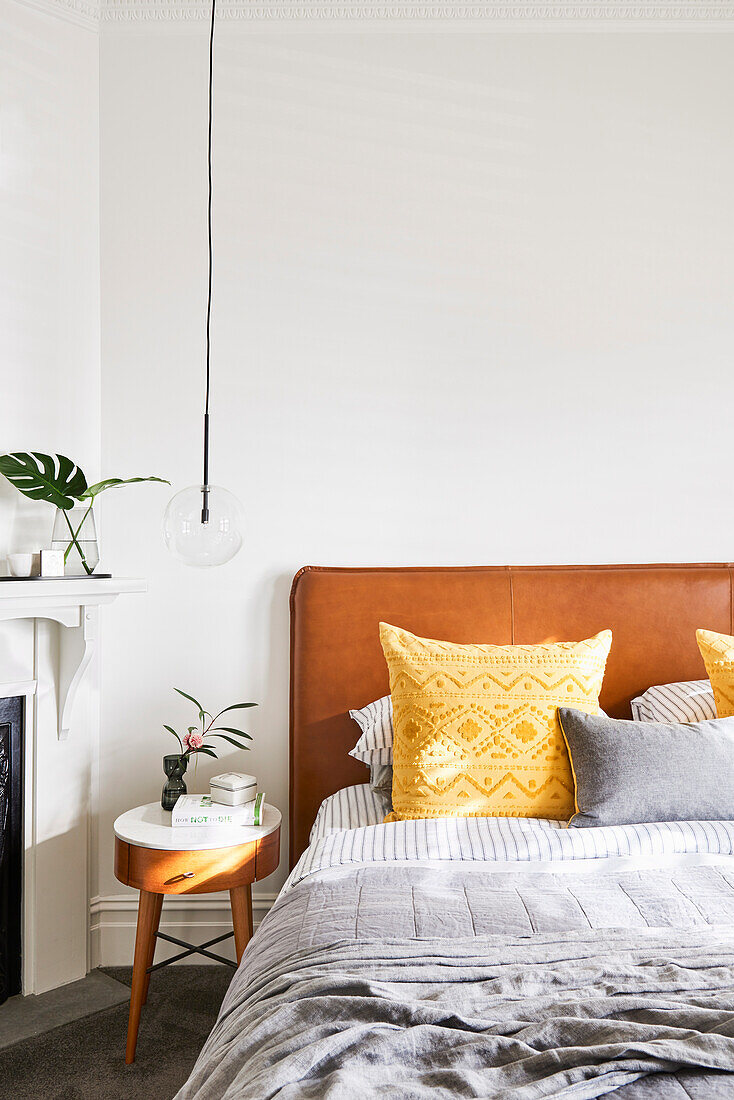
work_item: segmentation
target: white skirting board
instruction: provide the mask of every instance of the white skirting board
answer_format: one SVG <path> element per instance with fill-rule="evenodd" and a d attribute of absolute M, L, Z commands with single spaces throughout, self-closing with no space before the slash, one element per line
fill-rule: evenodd
<path fill-rule="evenodd" d="M 90 905 L 90 968 L 109 966 L 132 966 L 136 927 L 138 899 L 136 894 L 120 894 L 93 898 Z M 160 926 L 161 931 L 189 942 L 201 944 L 232 930 L 229 898 L 227 894 L 169 895 L 164 900 Z M 253 895 L 253 922 L 256 929 L 274 902 L 277 893 Z M 159 940 L 154 961 L 158 962 L 184 949 Z M 234 960 L 233 940 L 228 940 L 209 949 L 215 953 Z M 181 963 L 207 964 L 210 960 L 200 955 L 192 955 Z"/>

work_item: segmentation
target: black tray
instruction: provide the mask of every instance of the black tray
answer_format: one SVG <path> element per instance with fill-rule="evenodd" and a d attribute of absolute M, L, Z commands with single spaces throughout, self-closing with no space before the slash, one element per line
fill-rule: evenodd
<path fill-rule="evenodd" d="M 39 581 L 88 580 L 94 580 L 111 579 L 113 574 L 103 573 L 95 573 L 90 575 L 68 575 L 56 577 L 44 577 L 37 575 L 26 577 L 0 576 L 0 582 L 13 581 Z"/>

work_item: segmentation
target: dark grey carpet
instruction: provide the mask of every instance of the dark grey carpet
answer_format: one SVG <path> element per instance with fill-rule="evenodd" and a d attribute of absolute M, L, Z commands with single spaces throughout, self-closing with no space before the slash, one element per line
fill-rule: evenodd
<path fill-rule="evenodd" d="M 143 1007 L 135 1064 L 126 1068 L 124 1061 L 128 1008 L 127 1003 L 69 1023 L 0 1051 L 0 1095 L 19 1100 L 169 1100 L 185 1081 L 204 1042 L 215 1021 L 222 999 L 235 971 L 223 966 L 191 966 L 170 966 L 152 976 L 147 1005 Z M 130 985 L 130 968 L 111 968 L 104 971 L 116 979 Z"/>

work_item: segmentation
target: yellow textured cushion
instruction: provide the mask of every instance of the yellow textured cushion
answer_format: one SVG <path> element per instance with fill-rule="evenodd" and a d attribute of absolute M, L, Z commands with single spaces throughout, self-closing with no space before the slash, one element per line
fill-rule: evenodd
<path fill-rule="evenodd" d="M 613 634 L 608 629 L 585 641 L 521 645 L 462 645 L 422 638 L 381 622 L 380 637 L 389 670 L 393 709 L 393 811 L 385 821 L 448 816 L 502 816 L 568 819 L 575 812 L 574 784 L 566 746 L 557 718 L 557 706 L 569 706 L 594 714 L 599 713 L 598 699 Z"/>
<path fill-rule="evenodd" d="M 734 716 L 734 637 L 720 634 L 708 630 L 698 629 L 696 635 L 698 644 L 712 688 L 718 717 L 727 717 Z"/>

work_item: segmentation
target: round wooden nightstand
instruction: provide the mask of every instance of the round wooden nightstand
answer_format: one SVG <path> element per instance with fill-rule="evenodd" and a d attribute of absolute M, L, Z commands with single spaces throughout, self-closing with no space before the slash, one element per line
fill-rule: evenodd
<path fill-rule="evenodd" d="M 231 962 L 209 951 L 210 947 L 233 935 L 238 964 L 252 933 L 252 909 L 251 884 L 267 876 L 277 868 L 279 861 L 281 815 L 277 809 L 266 804 L 262 826 L 238 826 L 212 829 L 199 827 L 171 827 L 171 812 L 164 811 L 159 803 L 152 803 L 129 811 L 115 820 L 115 874 L 119 881 L 140 890 L 125 1063 L 134 1061 L 141 1009 L 146 1000 L 151 971 L 193 954 L 201 954 L 232 966 Z M 229 890 L 234 930 L 198 947 L 158 931 L 164 894 L 193 894 Z M 170 959 L 153 965 L 156 938 L 180 945 L 186 950 Z"/>

